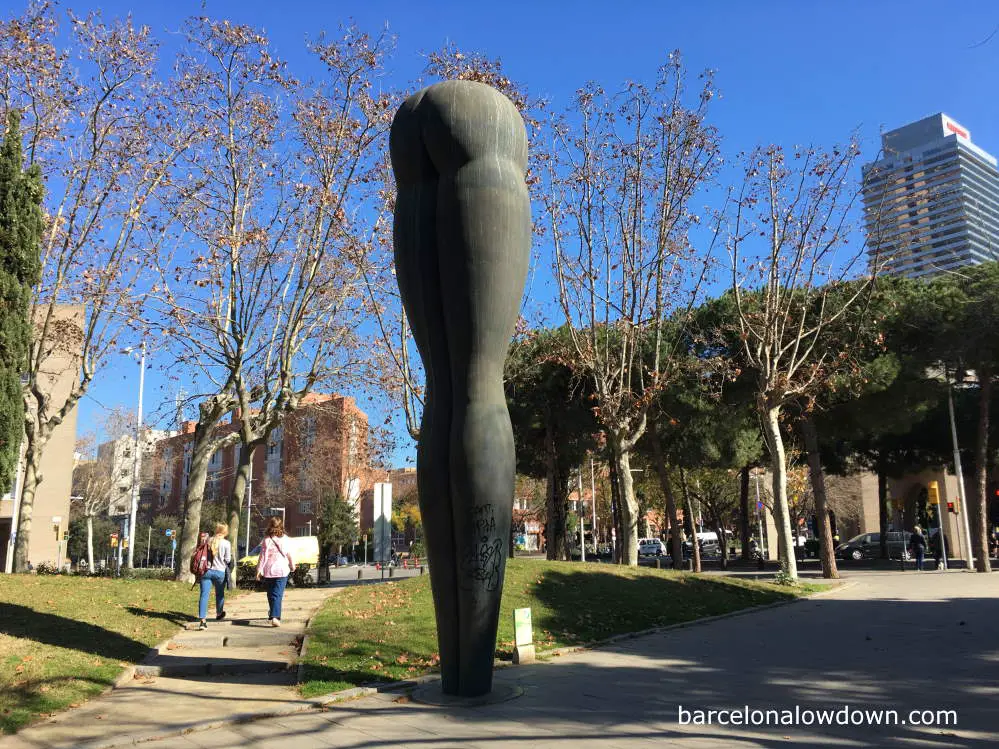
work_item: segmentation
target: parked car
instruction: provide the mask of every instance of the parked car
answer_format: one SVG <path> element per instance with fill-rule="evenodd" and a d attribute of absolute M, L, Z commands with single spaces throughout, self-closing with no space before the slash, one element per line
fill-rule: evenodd
<path fill-rule="evenodd" d="M 720 556 L 721 550 L 717 533 L 713 531 L 700 531 L 696 533 L 702 555 L 711 556 Z M 689 556 L 692 552 L 692 541 L 688 540 L 684 542 L 684 552 L 685 556 Z"/>
<path fill-rule="evenodd" d="M 667 554 L 667 550 L 665 545 L 661 539 L 655 538 L 653 539 L 640 539 L 639 546 L 639 556 L 662 556 Z"/>
<path fill-rule="evenodd" d="M 881 549 L 879 532 L 859 534 L 848 541 L 837 546 L 835 550 L 835 556 L 842 559 L 850 559 L 858 561 L 864 559 L 871 559 L 880 557 Z M 899 559 L 901 555 L 908 559 L 908 533 L 899 531 L 889 531 L 888 536 L 888 553 L 890 558 Z"/>

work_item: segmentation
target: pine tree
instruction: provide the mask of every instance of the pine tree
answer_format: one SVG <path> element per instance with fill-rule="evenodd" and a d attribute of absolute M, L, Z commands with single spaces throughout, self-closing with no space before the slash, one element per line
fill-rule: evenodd
<path fill-rule="evenodd" d="M 26 363 L 31 337 L 30 302 L 32 287 L 40 280 L 40 262 L 39 243 L 43 226 L 41 203 L 43 190 L 40 172 L 37 165 L 23 171 L 19 112 L 12 109 L 8 115 L 7 129 L 0 152 L 0 490 L 6 490 L 11 484 L 15 475 L 24 423 L 24 406 L 20 379 Z"/>

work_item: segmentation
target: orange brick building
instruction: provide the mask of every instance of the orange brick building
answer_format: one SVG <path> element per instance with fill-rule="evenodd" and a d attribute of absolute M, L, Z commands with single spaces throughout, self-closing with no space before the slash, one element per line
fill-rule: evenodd
<path fill-rule="evenodd" d="M 256 448 L 252 460 L 251 520 L 251 545 L 258 539 L 270 515 L 283 516 L 289 535 L 314 535 L 320 500 L 324 493 L 340 494 L 356 503 L 371 484 L 373 474 L 368 453 L 368 419 L 352 397 L 312 393 L 272 431 L 267 444 Z M 141 509 L 146 521 L 157 515 L 182 516 L 192 451 L 195 422 L 185 422 L 178 435 L 156 443 L 154 485 L 143 487 Z M 205 526 L 214 517 L 221 518 L 233 487 L 241 447 L 238 443 L 215 452 L 209 462 L 202 514 Z M 238 414 L 227 423 L 220 425 L 219 434 L 225 434 L 239 429 Z M 245 519 L 246 501 L 244 497 L 242 504 Z"/>

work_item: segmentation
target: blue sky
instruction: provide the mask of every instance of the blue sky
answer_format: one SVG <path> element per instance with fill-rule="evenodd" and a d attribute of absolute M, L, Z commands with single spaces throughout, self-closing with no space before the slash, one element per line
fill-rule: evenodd
<path fill-rule="evenodd" d="M 420 75 L 424 54 L 450 41 L 463 49 L 501 58 L 507 74 L 562 109 L 580 84 L 593 79 L 612 91 L 627 79 L 651 79 L 668 50 L 680 48 L 691 71 L 714 68 L 721 97 L 714 105 L 713 122 L 721 132 L 726 159 L 765 141 L 788 145 L 838 143 L 858 128 L 867 154 L 876 153 L 880 131 L 944 110 L 971 131 L 973 141 L 992 153 L 999 153 L 999 99 L 996 95 L 999 61 L 999 2 L 856 1 L 818 2 L 759 0 L 752 2 L 524 2 L 509 0 L 497 3 L 392 1 L 282 2 L 207 0 L 141 3 L 107 0 L 99 5 L 108 17 L 132 12 L 136 22 L 151 25 L 168 49 L 186 15 L 205 14 L 263 28 L 297 76 L 317 74 L 303 41 L 352 17 L 362 29 L 376 31 L 386 25 L 399 38 L 389 81 L 402 86 Z M 134 406 L 138 368 L 124 359 L 111 363 L 80 407 L 79 431 L 90 428 L 104 405 Z M 150 407 L 172 395 L 159 387 L 164 380 L 152 370 L 146 384 Z M 396 456 L 399 463 L 412 453 L 404 439 Z M 78 14 L 99 6 L 67 2 Z"/>

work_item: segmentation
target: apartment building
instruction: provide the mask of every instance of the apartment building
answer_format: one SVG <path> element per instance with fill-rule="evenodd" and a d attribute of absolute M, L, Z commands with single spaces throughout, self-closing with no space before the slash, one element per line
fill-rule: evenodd
<path fill-rule="evenodd" d="M 38 486 L 33 505 L 32 526 L 28 550 L 28 559 L 34 566 L 44 562 L 55 564 L 60 557 L 65 558 L 65 534 L 68 528 L 76 436 L 77 411 L 74 407 L 55 429 L 45 448 L 39 469 L 43 479 Z M 66 333 L 65 345 L 57 346 L 47 358 L 38 379 L 56 403 L 61 403 L 68 396 L 79 374 L 79 346 L 71 344 L 70 337 L 77 335 L 81 341 L 84 310 L 83 305 L 64 305 L 55 308 L 55 317 Z M 22 443 L 22 460 L 13 486 L 0 498 L 0 570 L 10 572 L 14 540 L 12 531 L 16 532 L 16 518 L 12 517 L 16 511 L 22 485 L 23 467 L 23 447 Z"/>
<path fill-rule="evenodd" d="M 300 408 L 290 414 L 273 430 L 267 443 L 256 449 L 252 457 L 250 489 L 242 500 L 243 518 L 249 502 L 251 523 L 251 542 L 260 535 L 268 518 L 273 515 L 282 516 L 289 535 L 314 535 L 320 500 L 324 493 L 337 493 L 357 501 L 372 482 L 368 451 L 368 419 L 352 397 L 313 393 L 305 398 Z M 165 514 L 181 517 L 191 462 L 195 422 L 185 422 L 177 435 L 156 441 L 154 451 L 155 479 L 152 485 L 143 487 L 139 510 L 147 523 L 153 516 Z M 206 524 L 214 517 L 222 517 L 233 487 L 242 447 L 238 443 L 219 450 L 210 457 L 202 514 Z M 239 418 L 238 413 L 218 429 L 223 434 L 239 430 Z"/>

